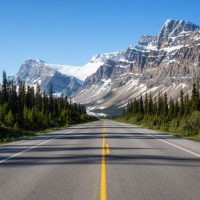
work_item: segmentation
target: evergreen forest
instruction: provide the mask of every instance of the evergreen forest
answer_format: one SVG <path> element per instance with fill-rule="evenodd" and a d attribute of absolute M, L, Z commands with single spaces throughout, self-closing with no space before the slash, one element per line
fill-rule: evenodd
<path fill-rule="evenodd" d="M 28 85 L 26 87 L 25 82 L 18 80 L 17 84 L 12 81 L 9 81 L 6 75 L 6 73 L 4 70 L 2 79 L 2 83 L 0 86 L 0 140 L 8 140 L 12 138 L 17 138 L 28 131 L 37 131 L 44 130 L 50 128 L 57 127 L 61 127 L 67 125 L 75 124 L 92 120 L 94 119 L 92 117 L 87 115 L 85 106 L 80 104 L 74 103 L 69 99 L 63 95 L 59 96 L 53 95 L 52 85 L 49 89 L 48 95 L 41 91 L 40 86 L 32 87 Z"/>
<path fill-rule="evenodd" d="M 169 99 L 166 93 L 162 94 L 161 91 L 156 99 L 156 97 L 153 98 L 151 93 L 147 94 L 143 96 L 141 94 L 140 98 L 136 98 L 132 100 L 128 103 L 123 115 L 117 118 L 119 121 L 123 121 L 145 126 L 151 128 L 157 129 L 174 133 L 179 135 L 183 135 L 187 137 L 195 138 L 199 140 L 200 138 L 200 99 L 199 92 L 200 87 L 198 82 L 193 85 L 192 94 L 184 94 L 181 89 L 180 96 L 177 100 Z"/>

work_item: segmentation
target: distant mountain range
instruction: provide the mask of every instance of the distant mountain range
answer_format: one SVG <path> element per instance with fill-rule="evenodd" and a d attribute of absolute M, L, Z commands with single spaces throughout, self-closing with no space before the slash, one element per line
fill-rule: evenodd
<path fill-rule="evenodd" d="M 90 112 L 100 113 L 119 113 L 129 100 L 151 92 L 153 97 L 157 97 L 160 92 L 166 92 L 170 98 L 178 98 L 181 89 L 185 92 L 190 92 L 192 83 L 200 77 L 200 27 L 188 21 L 178 20 L 167 20 L 160 30 L 159 34 L 155 36 L 143 35 L 136 45 L 132 45 L 126 50 L 112 53 L 100 54 L 95 56 L 85 65 L 81 67 L 73 67 L 64 65 L 48 64 L 40 60 L 27 60 L 22 64 L 17 76 L 26 81 L 27 84 L 34 85 L 38 82 L 44 91 L 48 91 L 50 84 L 53 84 L 54 92 L 73 96 L 73 100 L 82 103 L 86 104 Z"/>
<path fill-rule="evenodd" d="M 26 60 L 20 67 L 19 71 L 16 76 L 10 78 L 17 80 L 19 77 L 19 79 L 25 81 L 27 85 L 34 86 L 34 87 L 38 84 L 40 84 L 42 91 L 46 92 L 48 94 L 49 91 L 51 86 L 52 85 L 54 93 L 58 95 L 62 93 L 67 96 L 71 96 L 79 90 L 83 84 L 86 77 L 87 77 L 96 71 L 99 66 L 103 64 L 103 63 L 96 61 L 92 58 L 86 65 L 79 67 L 74 66 L 64 65 L 49 64 L 43 61 L 38 59 L 34 59 Z"/>

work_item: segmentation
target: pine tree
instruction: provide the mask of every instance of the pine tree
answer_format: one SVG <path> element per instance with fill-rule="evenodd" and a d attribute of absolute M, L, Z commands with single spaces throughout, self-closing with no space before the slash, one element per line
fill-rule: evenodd
<path fill-rule="evenodd" d="M 49 100 L 44 91 L 42 101 L 42 109 L 43 115 L 48 115 L 49 113 Z M 65 109 L 64 107 L 63 109 Z"/>
<path fill-rule="evenodd" d="M 158 114 L 159 115 L 165 114 L 164 113 L 164 101 L 162 96 L 160 92 L 159 94 L 158 101 L 158 112 L 157 110 Z"/>
<path fill-rule="evenodd" d="M 42 99 L 40 87 L 38 83 L 37 83 L 36 87 L 35 100 L 35 104 L 37 111 L 41 111 L 42 109 Z"/>
<path fill-rule="evenodd" d="M 144 110 L 143 101 L 142 94 L 139 101 L 139 112 L 142 116 L 144 114 Z"/>
<path fill-rule="evenodd" d="M 138 114 L 139 112 L 139 103 L 137 99 L 135 98 L 132 104 L 133 106 L 132 107 L 132 111 L 134 114 Z"/>
<path fill-rule="evenodd" d="M 27 90 L 25 98 L 25 105 L 28 109 L 32 108 L 33 105 L 31 99 L 31 88 L 28 84 L 27 89 Z"/>
<path fill-rule="evenodd" d="M 180 96 L 181 100 L 180 101 L 180 113 L 179 111 L 180 116 L 183 116 L 185 108 L 184 101 L 184 97 L 183 96 L 184 94 L 182 90 L 181 89 Z"/>
<path fill-rule="evenodd" d="M 192 96 L 191 99 L 192 107 L 192 111 L 196 111 L 200 110 L 200 104 L 199 95 L 199 91 L 197 91 L 196 86 L 196 84 L 193 84 Z"/>
<path fill-rule="evenodd" d="M 3 77 L 2 92 L 2 104 L 8 101 L 8 90 L 7 85 L 8 85 L 6 72 L 4 70 L 3 72 Z"/>
<path fill-rule="evenodd" d="M 169 105 L 169 114 L 168 112 L 169 116 L 170 119 L 174 118 L 175 114 L 175 110 L 174 101 L 171 99 L 170 98 Z"/>
<path fill-rule="evenodd" d="M 146 92 L 145 97 L 144 106 L 144 110 L 145 114 L 149 114 L 149 107 L 148 109 L 149 105 L 148 95 Z"/>
<path fill-rule="evenodd" d="M 185 104 L 184 108 L 185 106 L 184 111 L 184 115 L 189 115 L 191 111 L 191 103 L 189 99 L 189 95 L 187 94 L 184 99 L 184 106 Z"/>
<path fill-rule="evenodd" d="M 151 116 L 153 113 L 153 102 L 151 93 L 150 92 L 149 99 L 149 103 L 148 110 L 149 108 L 148 112 Z"/>
<path fill-rule="evenodd" d="M 53 96 L 53 87 L 51 83 L 49 93 L 49 108 L 51 115 L 54 111 L 54 106 L 53 103 L 54 105 Z"/>
<path fill-rule="evenodd" d="M 178 99 L 175 103 L 174 108 L 174 117 L 177 117 L 179 112 L 179 106 Z"/>
<path fill-rule="evenodd" d="M 16 116 L 17 122 L 18 127 L 23 127 L 24 119 L 23 112 L 25 101 L 25 83 L 21 81 L 19 81 L 19 87 L 18 102 L 18 111 Z"/>
<path fill-rule="evenodd" d="M 153 113 L 154 115 L 158 115 L 158 105 L 157 98 L 155 96 L 155 100 L 153 104 Z"/>
<path fill-rule="evenodd" d="M 163 105 L 164 109 L 164 113 L 163 113 L 166 117 L 168 114 L 168 100 L 167 95 L 168 94 L 164 93 L 164 107 Z"/>

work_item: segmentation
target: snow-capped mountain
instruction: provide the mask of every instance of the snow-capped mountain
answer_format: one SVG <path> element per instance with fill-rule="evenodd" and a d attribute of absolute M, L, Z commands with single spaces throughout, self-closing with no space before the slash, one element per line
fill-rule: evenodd
<path fill-rule="evenodd" d="M 36 87 L 38 83 L 41 87 L 42 91 L 48 93 L 51 85 L 53 86 L 53 90 L 55 94 L 60 94 L 62 93 L 67 96 L 70 96 L 74 94 L 79 90 L 80 90 L 86 78 L 97 71 L 98 68 L 103 65 L 106 60 L 111 57 L 114 59 L 115 53 L 111 53 L 109 54 L 105 54 L 101 55 L 101 54 L 93 56 L 89 61 L 89 62 L 82 66 L 75 66 L 55 64 L 51 64 L 47 63 L 42 60 L 38 59 L 30 59 L 25 61 L 20 67 L 19 71 L 16 76 L 9 77 L 10 80 L 14 80 L 17 82 L 18 79 L 23 80 L 28 85 Z"/>
<path fill-rule="evenodd" d="M 153 97 L 157 97 L 160 92 L 166 92 L 168 96 L 175 99 L 179 97 L 181 88 L 185 93 L 190 92 L 192 83 L 200 77 L 200 27 L 188 21 L 180 20 L 167 20 L 162 27 L 159 33 L 155 36 L 145 35 L 141 37 L 136 45 L 130 45 L 126 50 L 110 53 L 106 53 L 93 56 L 88 63 L 82 66 L 75 66 L 51 64 L 46 63 L 40 60 L 28 60 L 22 65 L 18 74 L 19 78 L 26 81 L 27 84 L 32 85 L 41 84 L 42 90 L 48 92 L 51 83 L 55 93 L 63 93 L 68 96 L 72 95 L 74 101 L 85 104 L 91 112 L 102 113 L 115 113 L 121 110 L 126 105 L 128 101 L 150 92 Z"/>
<path fill-rule="evenodd" d="M 52 64 L 48 64 L 46 63 L 45 65 L 52 69 L 53 69 L 63 74 L 70 75 L 70 76 L 74 76 L 79 79 L 83 81 L 90 75 L 94 73 L 95 73 L 99 66 L 100 66 L 104 63 L 103 62 L 101 59 L 95 58 L 98 56 L 94 56 L 89 62 L 82 66 L 76 66 L 64 65 Z"/>
<path fill-rule="evenodd" d="M 48 93 L 51 85 L 53 86 L 53 89 L 54 93 L 59 94 L 63 93 L 65 95 L 70 96 L 77 92 L 81 87 L 83 84 L 86 77 L 87 77 L 96 71 L 103 63 L 101 59 L 96 59 L 97 56 L 94 56 L 89 62 L 82 66 L 58 65 L 60 64 L 50 64 L 38 59 L 30 59 L 25 61 L 20 67 L 20 69 L 16 77 L 10 77 L 11 79 L 15 79 L 15 81 L 18 77 L 19 79 L 25 81 L 27 85 L 35 86 L 40 83 L 42 91 Z"/>
<path fill-rule="evenodd" d="M 200 31 L 199 26 L 187 21 L 179 20 L 167 20 L 161 29 L 158 35 L 154 36 L 145 35 L 140 38 L 138 44 L 132 45 L 127 49 L 123 51 L 99 55 L 93 58 L 104 63 L 99 67 L 95 73 L 86 78 L 81 90 L 73 97 L 75 101 L 88 105 L 89 109 L 94 112 L 107 113 L 113 111 L 115 112 L 126 105 L 128 101 L 143 94 L 151 92 L 154 98 L 161 92 L 165 92 L 172 98 L 178 98 L 182 88 L 186 92 L 190 91 L 192 82 L 200 76 Z"/>
<path fill-rule="evenodd" d="M 42 91 L 48 93 L 52 84 L 53 89 L 53 92 L 59 94 L 63 93 L 65 95 L 70 96 L 74 93 L 78 91 L 82 85 L 83 82 L 75 77 L 60 73 L 60 72 L 55 70 L 55 69 L 48 67 L 46 63 L 44 61 L 36 59 L 36 60 L 31 59 L 26 61 L 22 64 L 18 73 L 17 76 L 19 79 L 25 81 L 27 85 L 34 86 L 38 84 L 40 84 Z"/>

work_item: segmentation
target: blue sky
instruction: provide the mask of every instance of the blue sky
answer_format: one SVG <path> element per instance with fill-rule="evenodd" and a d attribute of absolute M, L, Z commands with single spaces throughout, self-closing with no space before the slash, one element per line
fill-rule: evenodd
<path fill-rule="evenodd" d="M 157 34 L 166 19 L 181 19 L 188 20 L 200 25 L 200 11 L 199 13 L 200 4 L 200 0 L 0 0 L 0 72 L 5 69 L 8 75 L 14 75 L 18 70 L 21 63 L 30 58 L 38 58 L 50 63 L 77 65 L 81 65 L 85 63 L 95 54 L 106 52 L 110 52 L 127 48 L 131 44 L 135 44 L 142 34 Z"/>

